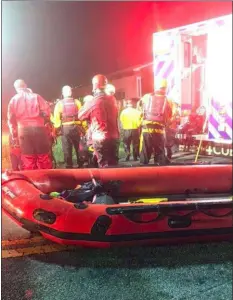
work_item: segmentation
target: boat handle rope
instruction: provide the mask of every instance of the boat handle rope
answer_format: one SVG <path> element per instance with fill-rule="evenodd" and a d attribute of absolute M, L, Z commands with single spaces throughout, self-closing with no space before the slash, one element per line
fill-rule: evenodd
<path fill-rule="evenodd" d="M 4 180 L 1 184 L 2 186 L 10 182 L 18 180 L 23 180 L 28 182 L 33 185 L 37 190 L 38 188 L 29 178 L 22 174 L 17 174 L 18 177 L 8 178 L 10 179 Z M 13 174 L 12 172 L 10 176 L 14 175 L 14 172 Z"/>
<path fill-rule="evenodd" d="M 224 214 L 220 215 L 212 213 L 208 211 L 200 210 L 194 210 L 184 215 L 172 214 L 168 214 L 160 213 L 160 211 L 156 217 L 156 218 L 146 221 L 138 220 L 134 219 L 133 215 L 127 214 L 122 214 L 125 218 L 135 223 L 142 224 L 148 224 L 153 223 L 162 219 L 166 217 L 175 218 L 180 218 L 180 219 L 184 218 L 191 217 L 198 213 L 201 213 L 207 216 L 215 218 L 222 218 L 227 217 L 233 214 L 233 210 L 231 210 L 228 212 Z M 133 214 L 136 215 L 138 215 L 138 213 Z"/>

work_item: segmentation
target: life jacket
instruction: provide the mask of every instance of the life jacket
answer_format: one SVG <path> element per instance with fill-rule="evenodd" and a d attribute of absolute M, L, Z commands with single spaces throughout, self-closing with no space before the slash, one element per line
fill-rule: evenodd
<path fill-rule="evenodd" d="M 167 99 L 165 94 L 160 93 L 156 92 L 157 93 L 152 94 L 149 98 L 144 105 L 144 117 L 143 119 L 147 121 L 162 123 L 165 123 L 165 110 Z"/>
<path fill-rule="evenodd" d="M 75 99 L 71 98 L 66 98 L 62 100 L 62 121 L 63 123 L 66 122 L 78 121 L 78 111 L 79 111 L 75 101 Z"/>

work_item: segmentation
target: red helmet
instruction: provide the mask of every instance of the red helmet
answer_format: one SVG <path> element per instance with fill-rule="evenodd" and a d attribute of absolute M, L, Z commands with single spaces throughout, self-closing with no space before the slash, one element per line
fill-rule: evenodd
<path fill-rule="evenodd" d="M 92 80 L 93 90 L 94 92 L 97 89 L 104 89 L 106 86 L 108 82 L 106 77 L 104 75 L 100 74 L 96 75 L 95 75 Z"/>

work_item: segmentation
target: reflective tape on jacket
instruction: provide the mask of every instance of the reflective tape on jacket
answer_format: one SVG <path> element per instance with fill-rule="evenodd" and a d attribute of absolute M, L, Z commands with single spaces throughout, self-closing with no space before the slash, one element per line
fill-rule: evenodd
<path fill-rule="evenodd" d="M 145 133 L 154 133 L 165 134 L 165 130 L 164 129 L 150 128 L 142 128 L 142 131 L 140 132 Z"/>
<path fill-rule="evenodd" d="M 82 125 L 82 122 L 80 121 L 72 121 L 68 122 L 62 122 L 62 125 Z"/>
<path fill-rule="evenodd" d="M 151 125 L 155 125 L 164 126 L 164 124 L 160 122 L 151 121 L 143 120 L 142 122 L 142 126 Z"/>

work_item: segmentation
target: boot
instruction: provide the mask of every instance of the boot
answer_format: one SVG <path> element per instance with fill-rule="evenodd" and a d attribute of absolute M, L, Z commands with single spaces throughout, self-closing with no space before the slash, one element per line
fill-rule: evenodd
<path fill-rule="evenodd" d="M 126 162 L 130 160 L 130 155 L 129 153 L 126 157 L 125 162 L 126 160 Z"/>

